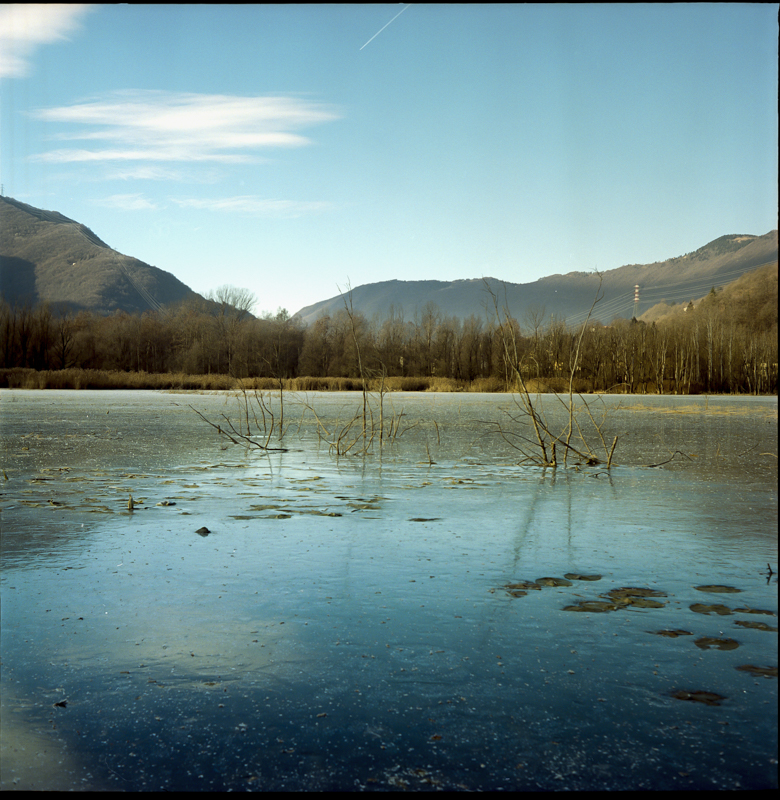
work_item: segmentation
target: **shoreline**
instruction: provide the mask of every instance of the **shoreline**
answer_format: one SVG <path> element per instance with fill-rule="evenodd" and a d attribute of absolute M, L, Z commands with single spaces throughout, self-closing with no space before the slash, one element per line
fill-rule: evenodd
<path fill-rule="evenodd" d="M 184 373 L 160 373 L 130 372 L 75 368 L 60 370 L 37 370 L 30 368 L 0 368 L 0 388 L 31 390 L 61 389 L 84 390 L 220 391 L 287 391 L 292 392 L 315 391 L 329 392 L 362 391 L 364 387 L 361 378 L 341 377 L 316 377 L 306 376 L 279 379 L 267 377 L 237 378 L 221 374 L 192 375 Z M 472 381 L 435 377 L 394 376 L 383 378 L 372 378 L 365 381 L 366 390 L 372 392 L 419 392 L 512 393 L 515 389 L 499 378 L 478 378 Z M 688 391 L 675 391 L 671 385 L 660 392 L 655 384 L 645 383 L 632 388 L 622 383 L 608 390 L 594 391 L 590 381 L 577 379 L 572 390 L 577 394 L 664 395 L 686 396 L 707 395 L 740 396 L 741 393 L 721 393 L 705 392 L 701 386 L 691 385 Z M 525 379 L 529 393 L 569 393 L 568 379 L 561 377 Z M 757 396 L 773 397 L 777 394 L 762 394 Z"/>

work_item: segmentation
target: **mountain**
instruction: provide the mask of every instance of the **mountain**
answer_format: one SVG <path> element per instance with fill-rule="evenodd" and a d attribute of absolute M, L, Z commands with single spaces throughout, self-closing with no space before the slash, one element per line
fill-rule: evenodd
<path fill-rule="evenodd" d="M 737 325 L 756 333 L 770 330 L 778 323 L 778 265 L 776 261 L 750 271 L 723 287 L 685 303 L 671 304 L 663 302 L 651 307 L 638 318 L 645 323 L 657 322 L 663 324 L 690 316 L 690 302 L 698 313 L 703 310 L 713 309 L 718 315 L 726 312 L 729 319 Z"/>
<path fill-rule="evenodd" d="M 744 234 L 723 236 L 691 253 L 648 265 L 629 265 L 601 273 L 601 299 L 593 309 L 593 317 L 605 323 L 617 317 L 639 316 L 657 303 L 682 303 L 702 296 L 712 288 L 726 285 L 748 271 L 778 259 L 778 231 L 774 230 L 762 236 Z M 428 303 L 435 303 L 442 315 L 464 319 L 473 314 L 480 318 L 493 317 L 492 301 L 482 279 L 450 281 L 404 281 L 394 280 L 362 285 L 352 289 L 352 307 L 369 318 L 374 316 L 385 317 L 391 308 L 409 320 L 420 314 Z M 540 323 L 554 317 L 573 325 L 584 321 L 599 288 L 599 277 L 594 273 L 573 272 L 563 275 L 557 274 L 526 284 L 504 282 L 491 278 L 486 279 L 500 301 L 521 324 L 536 316 Z M 339 295 L 301 309 L 296 316 L 306 323 L 344 308 L 344 298 Z M 635 285 L 639 285 L 639 301 L 635 312 Z"/>
<path fill-rule="evenodd" d="M 99 314 L 110 314 L 120 310 L 130 313 L 158 310 L 187 299 L 200 297 L 172 274 L 115 251 L 85 226 L 57 212 L 41 210 L 8 197 L 0 197 L 0 294 L 11 306 L 28 303 L 32 306 L 46 302 L 75 311 L 86 310 Z"/>
<path fill-rule="evenodd" d="M 38 209 L 14 199 L 0 196 L 0 296 L 11 305 L 48 303 L 101 314 L 111 314 L 118 310 L 135 313 L 164 308 L 188 299 L 204 300 L 170 273 L 113 250 L 87 227 L 57 212 Z M 606 324 L 616 317 L 639 316 L 661 302 L 669 306 L 703 297 L 711 288 L 724 286 L 751 270 L 778 259 L 778 231 L 762 235 L 724 235 L 694 252 L 648 265 L 627 265 L 601 274 L 601 298 L 592 315 Z M 449 281 L 386 281 L 359 286 L 352 290 L 353 308 L 368 317 L 386 317 L 391 308 L 411 321 L 433 302 L 444 317 L 493 316 L 492 302 L 482 279 Z M 486 279 L 499 301 L 524 326 L 533 318 L 540 324 L 554 317 L 575 325 L 585 319 L 599 285 L 599 277 L 593 273 L 576 272 L 545 277 L 532 283 L 519 284 Z M 342 295 L 302 308 L 295 316 L 307 323 L 345 308 Z M 634 286 L 640 286 L 638 307 L 635 311 Z"/>

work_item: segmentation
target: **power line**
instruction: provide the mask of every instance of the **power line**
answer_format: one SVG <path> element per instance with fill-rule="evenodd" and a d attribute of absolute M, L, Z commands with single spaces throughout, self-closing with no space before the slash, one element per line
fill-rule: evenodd
<path fill-rule="evenodd" d="M 700 297 L 713 287 L 730 283 L 745 274 L 777 262 L 773 260 L 747 268 L 739 268 L 710 276 L 701 276 L 697 278 L 659 285 L 642 291 L 642 303 L 647 309 L 663 301 L 675 303 Z M 622 292 L 603 303 L 598 304 L 594 310 L 598 317 L 617 316 L 622 313 L 627 314 L 634 303 L 634 316 L 637 316 L 636 297 L 636 284 L 634 295 L 629 291 Z M 566 325 L 576 326 L 587 319 L 588 311 L 582 311 L 565 317 Z"/>

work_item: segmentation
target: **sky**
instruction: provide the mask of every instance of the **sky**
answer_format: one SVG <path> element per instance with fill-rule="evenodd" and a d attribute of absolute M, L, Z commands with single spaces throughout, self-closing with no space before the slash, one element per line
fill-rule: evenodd
<path fill-rule="evenodd" d="M 727 233 L 764 234 L 778 226 L 778 4 L 477 4 L 255 5 L 0 5 L 0 178 L 4 195 L 81 221 L 116 250 L 168 271 L 201 294 L 229 284 L 256 294 L 255 313 L 298 310 L 354 286 L 388 280 L 449 280 L 489 277 L 524 284 L 548 275 L 649 263 L 688 253 Z"/>

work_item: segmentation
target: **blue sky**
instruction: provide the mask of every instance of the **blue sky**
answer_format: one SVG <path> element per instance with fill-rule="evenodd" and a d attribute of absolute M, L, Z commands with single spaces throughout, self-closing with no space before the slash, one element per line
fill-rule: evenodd
<path fill-rule="evenodd" d="M 777 226 L 778 202 L 778 4 L 712 4 L 167 6 L 0 6 L 0 177 L 5 195 L 82 221 L 113 248 L 172 273 L 201 294 L 228 283 L 256 293 L 256 312 L 298 309 L 337 294 L 339 289 L 378 281 L 493 277 L 522 284 L 554 273 L 613 269 L 628 263 L 648 263 L 689 252 L 726 233 L 764 234 Z"/>

